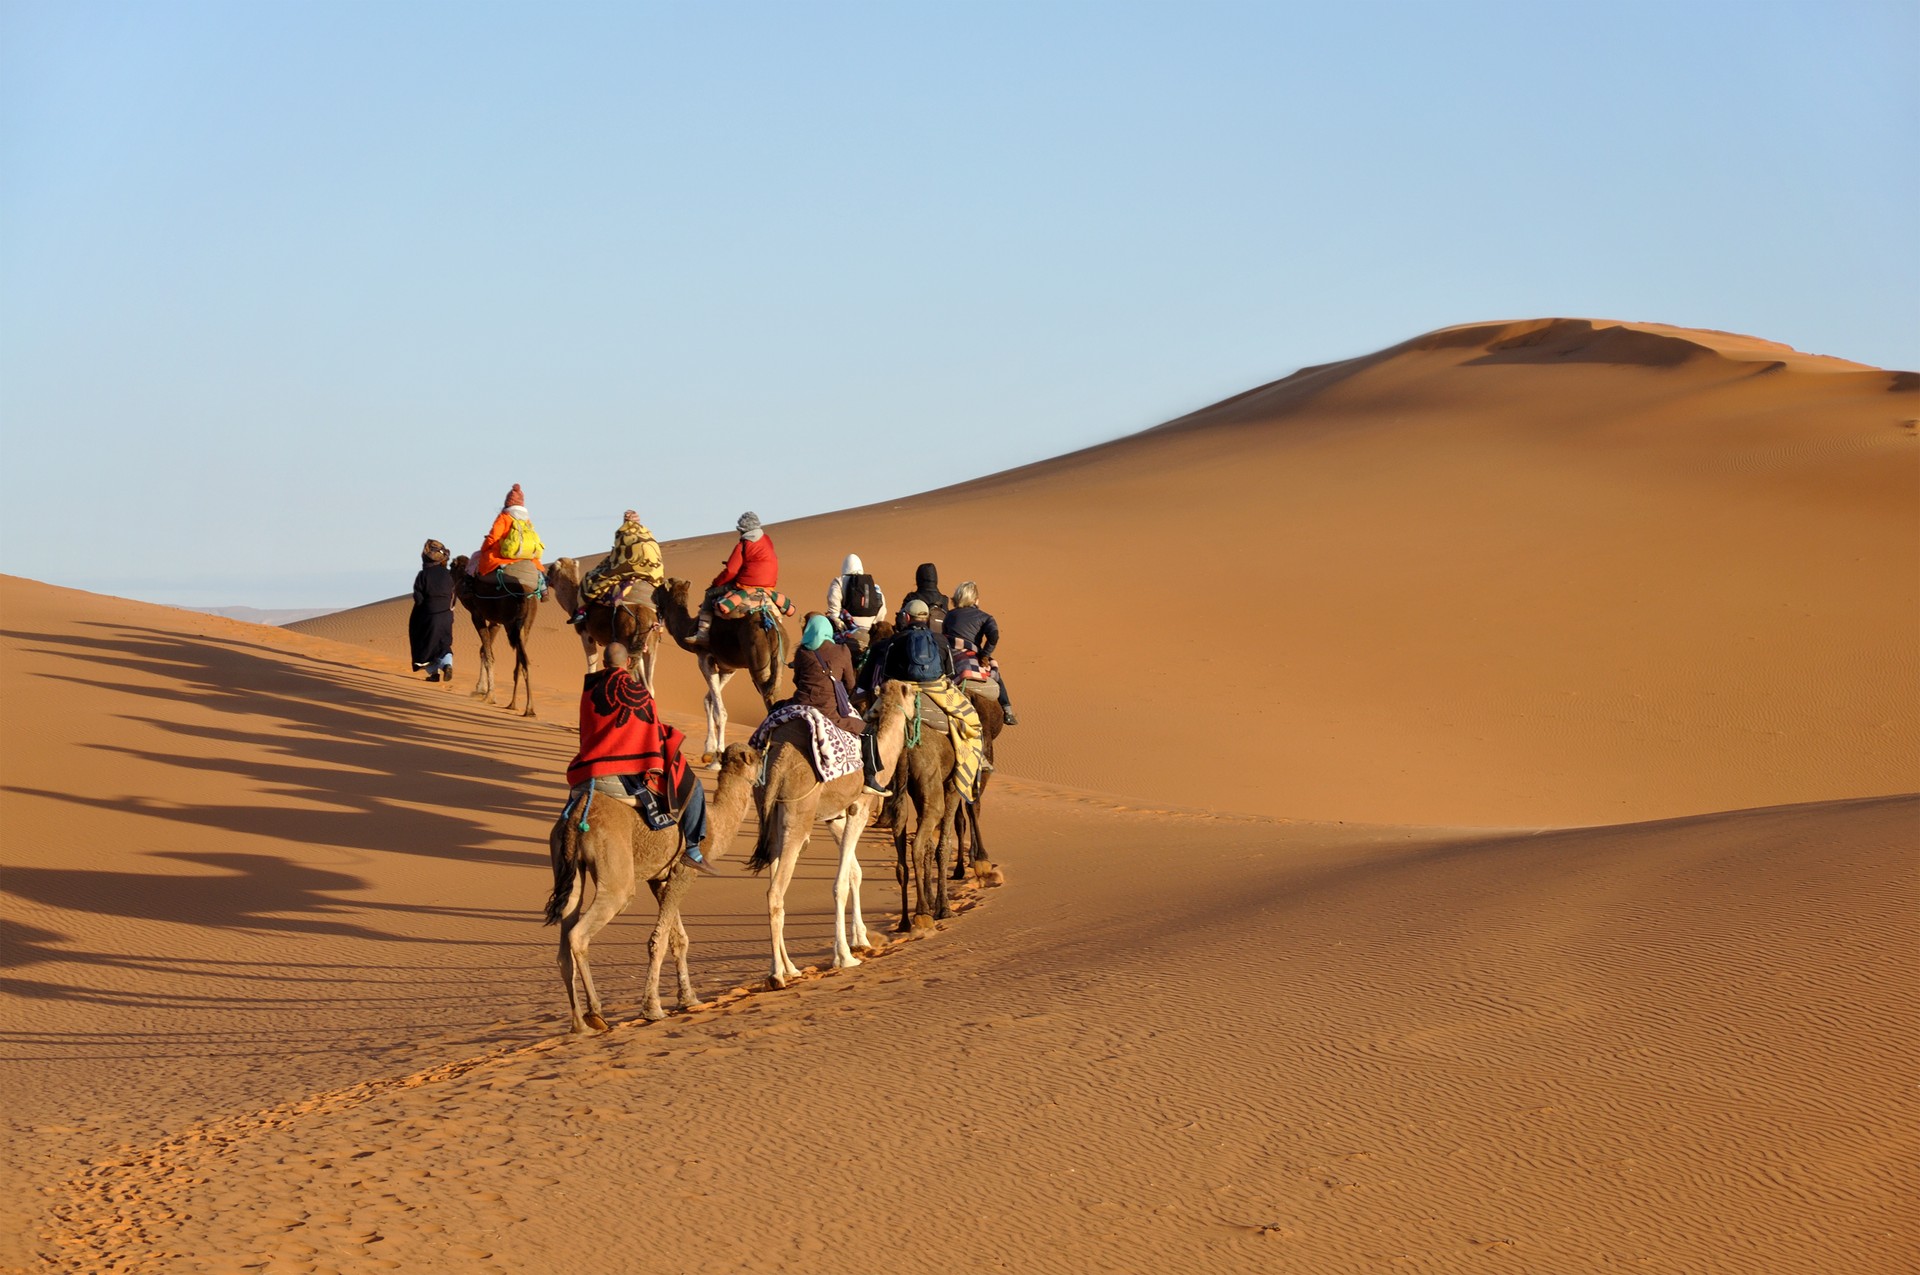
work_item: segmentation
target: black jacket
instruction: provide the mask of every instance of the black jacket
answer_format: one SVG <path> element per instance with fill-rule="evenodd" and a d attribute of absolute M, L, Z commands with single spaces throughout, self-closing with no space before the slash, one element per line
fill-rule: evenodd
<path fill-rule="evenodd" d="M 414 605 L 429 614 L 452 611 L 454 604 L 454 582 L 449 568 L 444 564 L 428 564 L 417 574 L 412 593 Z"/>

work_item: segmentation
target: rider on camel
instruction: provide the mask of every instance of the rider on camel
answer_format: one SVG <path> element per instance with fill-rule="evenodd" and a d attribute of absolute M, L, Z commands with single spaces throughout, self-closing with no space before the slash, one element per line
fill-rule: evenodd
<path fill-rule="evenodd" d="M 907 625 L 904 608 L 906 603 L 917 600 L 925 604 L 929 611 L 929 623 L 934 632 L 941 632 L 945 616 L 949 608 L 949 601 L 939 588 L 937 566 L 932 563 L 923 563 L 916 569 L 916 589 L 904 600 L 901 616 L 896 622 L 901 628 Z"/>
<path fill-rule="evenodd" d="M 692 642 L 697 646 L 706 646 L 717 605 L 724 618 L 733 608 L 732 603 L 760 595 L 758 591 L 776 589 L 778 582 L 778 559 L 772 540 L 764 530 L 758 515 L 748 510 L 736 522 L 739 538 L 723 568 L 710 585 L 698 615 L 697 630 Z"/>
<path fill-rule="evenodd" d="M 704 790 L 681 754 L 682 733 L 660 720 L 653 698 L 645 685 L 626 670 L 630 651 L 617 641 L 606 648 L 606 668 L 586 675 L 580 706 L 579 752 L 567 768 L 567 782 L 576 789 L 591 784 L 596 793 L 637 806 L 641 815 L 682 802 L 678 818 L 685 844 L 683 857 L 695 870 L 712 875 L 720 874 L 699 850 L 707 834 Z"/>
<path fill-rule="evenodd" d="M 540 560 L 544 547 L 531 521 L 520 485 L 516 482 L 507 495 L 501 511 L 494 520 L 481 547 L 468 561 L 467 574 L 481 581 L 493 580 L 497 571 L 516 563 L 531 562 L 536 574 L 544 574 L 544 567 Z"/>
<path fill-rule="evenodd" d="M 640 581 L 653 586 L 663 584 L 665 577 L 659 546 L 648 528 L 642 524 L 636 511 L 630 509 L 625 512 L 622 524 L 616 531 L 611 550 L 605 559 L 585 576 L 581 585 L 579 607 L 568 623 L 578 625 L 586 618 L 588 602 L 599 601 L 631 581 Z"/>
<path fill-rule="evenodd" d="M 953 595 L 954 608 L 948 613 L 944 623 L 944 636 L 962 651 L 970 653 L 974 664 L 982 671 L 990 671 L 997 688 L 1005 726 L 1017 725 L 1004 677 L 994 655 L 1001 635 L 995 618 L 979 606 L 977 585 L 968 580 L 957 586 Z"/>

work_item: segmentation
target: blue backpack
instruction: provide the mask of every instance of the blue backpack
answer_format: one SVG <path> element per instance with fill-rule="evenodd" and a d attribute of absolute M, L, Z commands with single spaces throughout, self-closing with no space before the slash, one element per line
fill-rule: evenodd
<path fill-rule="evenodd" d="M 946 676 L 946 667 L 941 658 L 940 645 L 941 639 L 929 629 L 917 627 L 905 630 L 895 639 L 900 649 L 889 652 L 890 675 L 905 680 L 925 682 L 938 680 Z"/>

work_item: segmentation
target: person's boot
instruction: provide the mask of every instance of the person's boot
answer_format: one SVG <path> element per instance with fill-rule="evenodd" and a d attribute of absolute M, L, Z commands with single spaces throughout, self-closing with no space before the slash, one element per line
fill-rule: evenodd
<path fill-rule="evenodd" d="M 682 857 L 697 871 L 705 875 L 717 876 L 721 874 L 718 868 L 705 858 L 697 843 L 688 843 L 683 852 Z"/>
<path fill-rule="evenodd" d="M 865 792 L 884 797 L 891 796 L 891 790 L 881 787 L 876 776 L 880 764 L 877 736 L 869 730 L 861 735 L 861 750 Z"/>
<path fill-rule="evenodd" d="M 585 621 L 587 614 L 586 608 L 582 607 L 575 612 L 568 622 L 570 626 L 578 627 Z"/>
<path fill-rule="evenodd" d="M 1010 706 L 1003 706 L 1003 721 L 1005 726 L 1014 726 L 1018 724 L 1018 720 L 1014 712 Z"/>
<path fill-rule="evenodd" d="M 709 632 L 712 620 L 711 613 L 702 611 L 697 618 L 696 630 L 690 641 L 690 645 L 705 648 L 709 642 Z"/>

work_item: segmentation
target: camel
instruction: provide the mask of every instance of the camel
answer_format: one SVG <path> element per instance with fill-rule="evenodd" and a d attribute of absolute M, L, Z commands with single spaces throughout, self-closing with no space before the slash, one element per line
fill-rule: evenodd
<path fill-rule="evenodd" d="M 585 621 L 575 627 L 587 658 L 587 672 L 600 671 L 605 646 L 613 642 L 624 644 L 633 654 L 630 667 L 652 693 L 661 626 L 650 592 L 641 593 L 637 584 L 630 596 L 644 596 L 646 601 L 626 601 L 616 607 L 603 602 L 589 602 Z M 584 575 L 577 560 L 562 557 L 548 569 L 548 582 L 556 601 L 570 617 L 579 609 Z"/>
<path fill-rule="evenodd" d="M 779 623 L 769 630 L 757 618 L 713 619 L 705 647 L 692 644 L 697 630 L 697 607 L 690 607 L 690 584 L 686 581 L 672 578 L 654 591 L 654 607 L 668 633 L 678 645 L 695 655 L 708 688 L 705 702 L 707 725 L 706 752 L 715 756 L 724 748 L 727 715 L 722 691 L 737 671 L 746 671 L 770 712 L 776 699 L 780 672 L 787 662 L 788 642 L 785 626 Z"/>
<path fill-rule="evenodd" d="M 818 779 L 808 756 L 807 727 L 797 720 L 776 728 L 766 747 L 765 780 L 756 793 L 762 826 L 749 867 L 756 872 L 772 866 L 768 896 L 772 954 L 769 983 L 781 988 L 800 974 L 784 943 L 785 895 L 816 818 L 825 821 L 838 845 L 840 857 L 834 884 L 834 970 L 861 965 L 853 950 L 873 948 L 860 909 L 859 892 L 862 876 L 856 853 L 858 840 L 880 798 L 867 793 L 860 770 L 825 783 Z M 880 690 L 873 716 L 878 721 L 879 779 L 884 784 L 894 773 L 904 745 L 907 708 L 914 684 L 889 681 Z"/>
<path fill-rule="evenodd" d="M 665 1018 L 658 996 L 663 958 L 670 947 L 676 962 L 681 1010 L 699 1004 L 687 960 L 689 941 L 681 916 L 682 903 L 696 871 L 682 859 L 679 827 L 652 831 L 629 802 L 596 793 L 590 805 L 580 801 L 562 813 L 549 834 L 554 883 L 545 913 L 546 924 L 560 924 L 558 963 L 567 992 L 572 1032 L 609 1031 L 588 963 L 588 948 L 594 936 L 626 908 L 644 879 L 656 899 L 658 914 L 648 945 L 650 965 L 642 1014 L 649 1022 Z M 708 839 L 701 849 L 710 861 L 722 857 L 745 819 L 761 755 L 742 745 L 734 745 L 722 758 L 718 788 L 708 804 Z M 587 877 L 595 882 L 594 900 L 582 910 Z M 588 1002 L 584 1014 L 576 992 L 575 970 Z"/>
<path fill-rule="evenodd" d="M 996 697 L 976 693 L 962 684 L 981 721 L 986 767 L 982 767 L 973 801 L 961 800 L 954 775 L 955 757 L 950 734 L 927 728 L 903 756 L 902 777 L 888 803 L 896 849 L 896 871 L 903 895 L 899 931 L 951 916 L 944 868 L 949 844 L 956 850 L 951 880 L 966 881 L 970 870 L 986 880 L 992 870 L 979 835 L 978 806 L 992 772 L 994 742 L 1005 722 Z"/>
<path fill-rule="evenodd" d="M 540 601 L 537 595 L 476 596 L 476 581 L 466 573 L 468 558 L 464 555 L 453 559 L 449 566 L 455 585 L 456 598 L 468 611 L 479 639 L 480 677 L 471 697 L 490 701 L 493 690 L 493 643 L 496 632 L 504 629 L 515 656 L 513 687 L 508 707 L 511 711 L 517 699 L 524 678 L 528 699 L 523 717 L 534 717 L 529 658 L 526 642 Z"/>
<path fill-rule="evenodd" d="M 955 820 L 961 805 L 954 773 L 956 757 L 949 734 L 926 728 L 918 742 L 904 750 L 890 802 L 896 854 L 896 872 L 901 891 L 901 915 L 896 929 L 904 933 L 950 915 L 941 858 L 947 845 L 955 839 Z M 909 809 L 913 825 L 909 828 Z"/>

